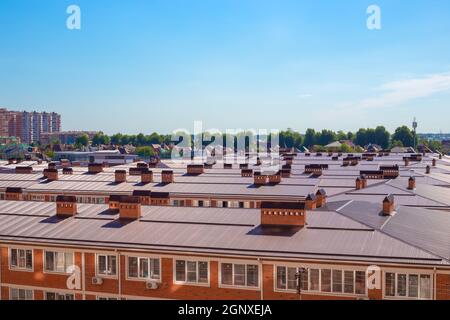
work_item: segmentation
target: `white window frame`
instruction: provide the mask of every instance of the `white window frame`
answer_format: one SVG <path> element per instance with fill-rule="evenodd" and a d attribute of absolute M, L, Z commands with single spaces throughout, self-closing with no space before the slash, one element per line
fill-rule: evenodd
<path fill-rule="evenodd" d="M 162 282 L 162 262 L 160 257 L 153 256 L 131 255 L 127 255 L 126 257 L 125 255 L 126 261 L 126 280 L 133 281 L 152 281 L 160 283 Z M 151 268 L 150 265 L 150 260 L 157 260 L 159 264 L 159 277 L 157 278 L 151 278 L 150 276 L 150 272 L 149 273 L 149 277 L 146 278 L 140 277 L 140 259 L 148 259 L 149 261 L 149 272 Z M 136 277 L 130 277 L 129 274 L 129 258 L 137 258 L 138 260 L 138 276 Z"/>
<path fill-rule="evenodd" d="M 205 286 L 209 287 L 210 285 L 210 261 L 206 259 L 196 259 L 181 257 L 177 257 L 179 258 L 173 258 L 173 284 L 186 285 L 201 286 Z M 198 281 L 194 282 L 187 281 L 187 262 L 196 262 L 197 274 L 197 280 Z M 176 265 L 177 261 L 184 261 L 185 263 L 185 281 L 181 281 L 177 280 L 176 276 Z M 202 282 L 198 282 L 199 276 L 199 262 L 207 263 L 207 270 L 208 268 L 207 277 L 207 281 L 206 283 Z"/>
<path fill-rule="evenodd" d="M 383 283 L 382 285 L 383 299 L 390 300 L 388 299 L 403 300 L 433 300 L 434 284 L 434 277 L 432 272 L 428 272 L 419 270 L 416 271 L 412 270 L 411 271 L 407 270 L 383 270 Z M 420 280 L 421 276 L 430 276 L 430 298 L 420 298 L 421 289 Z M 409 297 L 409 275 L 418 275 L 418 297 Z M 386 273 L 393 273 L 395 276 L 395 285 L 394 296 L 386 295 L 387 291 L 386 290 Z M 398 285 L 398 274 L 406 274 L 406 296 L 399 296 L 397 291 Z"/>
<path fill-rule="evenodd" d="M 55 294 L 55 296 L 60 295 L 66 296 L 67 295 L 71 295 L 74 297 L 70 300 L 76 300 L 75 297 L 76 298 L 74 293 L 65 293 L 53 291 L 44 291 L 44 300 L 53 301 L 61 301 L 65 300 L 70 301 L 69 299 L 65 299 L 61 300 L 59 299 L 51 300 L 47 299 L 47 294 Z"/>
<path fill-rule="evenodd" d="M 44 269 L 43 271 L 44 273 L 55 274 L 69 274 L 67 271 L 67 266 L 66 269 L 64 272 L 58 271 L 54 270 L 56 271 L 47 270 L 46 258 L 46 254 L 48 253 L 59 254 L 63 254 L 64 256 L 64 266 L 66 263 L 66 254 L 71 254 L 72 256 L 72 261 L 74 266 L 75 264 L 75 256 L 74 252 L 69 251 L 49 250 L 43 250 L 43 265 Z"/>
<path fill-rule="evenodd" d="M 14 290 L 18 290 L 18 293 L 20 290 L 29 291 L 31 292 L 31 299 L 23 299 L 25 300 L 18 299 L 15 301 L 30 301 L 34 300 L 34 290 L 30 289 L 27 289 L 15 287 L 10 287 L 9 294 L 9 300 L 13 300 L 12 297 L 13 296 L 12 291 Z M 26 292 L 25 295 L 26 297 Z"/>
<path fill-rule="evenodd" d="M 261 283 L 262 271 L 261 264 L 256 261 L 243 261 L 235 260 L 237 261 L 227 260 L 222 260 L 218 262 L 219 274 L 219 288 L 228 288 L 241 289 L 259 291 L 261 288 Z M 248 265 L 257 266 L 258 274 L 258 282 L 257 286 L 238 285 L 234 285 L 235 265 L 245 265 L 245 282 L 247 285 L 247 274 L 248 270 L 247 269 Z M 223 284 L 222 282 L 222 264 L 232 264 L 232 279 L 233 285 Z"/>
<path fill-rule="evenodd" d="M 275 292 L 294 293 L 298 291 L 295 289 L 288 289 L 286 285 L 286 289 L 278 288 L 277 283 L 277 271 L 278 267 L 293 268 L 297 268 L 297 270 L 302 267 L 306 268 L 308 273 L 308 289 L 302 288 L 302 293 L 339 296 L 356 297 L 360 297 L 367 296 L 368 292 L 367 283 L 367 276 L 365 268 L 351 268 L 342 266 L 332 265 L 327 266 L 325 265 L 309 265 L 286 263 L 288 264 L 275 264 L 273 270 L 274 277 L 273 286 Z M 333 292 L 333 271 L 342 271 L 342 292 Z M 322 291 L 322 270 L 331 270 L 331 277 L 330 281 L 331 285 L 331 291 Z M 364 272 L 365 278 L 365 288 L 364 293 L 356 293 L 356 272 Z M 319 281 L 318 286 L 319 290 L 310 290 L 310 281 L 311 277 L 310 272 L 311 269 L 315 269 L 319 270 Z M 345 272 L 348 271 L 353 272 L 353 293 L 345 293 Z M 287 268 L 286 270 L 286 283 L 287 285 Z"/>
<path fill-rule="evenodd" d="M 8 249 L 8 260 L 9 270 L 13 271 L 30 272 L 34 272 L 34 251 L 32 248 L 18 247 L 12 247 Z M 26 250 L 27 251 L 31 251 L 31 268 L 22 268 L 18 266 L 12 266 L 12 250 L 17 250 L 17 260 L 19 256 L 19 250 L 25 251 L 25 254 L 26 255 Z M 26 265 L 26 261 L 25 260 L 25 265 Z M 25 258 L 26 260 L 26 256 L 25 256 Z"/>
<path fill-rule="evenodd" d="M 96 253 L 95 256 L 95 273 L 97 277 L 106 278 L 117 279 L 118 277 L 118 266 L 120 262 L 118 258 L 118 255 L 109 253 Z M 107 270 L 108 268 L 108 261 L 107 257 L 110 256 L 115 257 L 116 262 L 116 266 L 115 271 L 116 269 L 116 273 L 115 275 L 99 273 L 99 257 L 101 256 L 105 256 L 106 258 Z"/>

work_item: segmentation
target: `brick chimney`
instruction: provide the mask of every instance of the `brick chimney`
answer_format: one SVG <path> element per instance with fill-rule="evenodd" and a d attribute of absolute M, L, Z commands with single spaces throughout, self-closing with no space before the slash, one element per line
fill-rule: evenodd
<path fill-rule="evenodd" d="M 48 163 L 48 169 L 56 169 L 57 167 L 56 168 L 56 163 L 52 162 Z"/>
<path fill-rule="evenodd" d="M 268 178 L 269 178 L 269 183 L 272 184 L 277 184 L 281 183 L 281 172 L 279 171 L 277 172 L 276 172 L 272 174 L 270 174 Z"/>
<path fill-rule="evenodd" d="M 305 204 L 301 202 L 261 202 L 261 226 L 305 226 L 306 222 L 306 215 Z"/>
<path fill-rule="evenodd" d="M 291 169 L 283 169 L 285 168 L 281 169 L 281 177 L 284 178 L 290 178 L 291 176 Z"/>
<path fill-rule="evenodd" d="M 435 158 L 433 158 L 432 161 L 432 166 L 435 167 L 436 167 L 436 164 L 437 162 Z"/>
<path fill-rule="evenodd" d="M 58 180 L 58 170 L 56 169 L 44 169 L 43 172 L 44 176 L 46 177 L 48 181 L 54 181 Z"/>
<path fill-rule="evenodd" d="M 72 175 L 73 173 L 73 169 L 71 168 L 63 168 L 62 171 L 63 175 Z"/>
<path fill-rule="evenodd" d="M 251 169 L 242 169 L 241 172 L 241 176 L 244 177 L 253 177 L 253 170 Z"/>
<path fill-rule="evenodd" d="M 395 209 L 395 205 L 394 196 L 391 194 L 390 193 L 383 201 L 383 214 L 387 216 L 389 216 L 393 214 Z"/>
<path fill-rule="evenodd" d="M 405 157 L 404 161 L 405 165 L 405 166 L 409 166 L 409 158 Z"/>
<path fill-rule="evenodd" d="M 442 159 L 442 155 L 443 154 L 439 153 L 439 159 Z"/>
<path fill-rule="evenodd" d="M 130 196 L 123 196 L 121 197 L 120 198 L 119 209 L 119 213 L 120 219 L 131 220 L 136 220 L 140 218 L 141 216 L 141 204 L 139 198 L 140 197 Z"/>
<path fill-rule="evenodd" d="M 115 183 L 121 183 L 126 182 L 126 170 L 115 170 Z"/>
<path fill-rule="evenodd" d="M 361 176 L 360 174 L 360 178 L 362 183 L 362 188 L 364 188 L 362 189 L 367 188 L 367 179 L 366 175 L 362 174 Z"/>
<path fill-rule="evenodd" d="M 56 215 L 59 216 L 64 217 L 68 217 L 75 216 L 77 213 L 77 200 L 75 196 L 68 196 L 59 195 L 56 199 Z"/>
<path fill-rule="evenodd" d="M 305 199 L 305 206 L 306 210 L 315 210 L 317 206 L 317 198 L 315 194 L 314 193 L 310 193 Z"/>
<path fill-rule="evenodd" d="M 426 174 L 430 174 L 431 172 L 431 168 L 428 164 L 426 167 Z"/>
<path fill-rule="evenodd" d="M 174 182 L 174 175 L 172 170 L 163 170 L 161 173 L 161 179 L 163 184 L 169 184 Z"/>
<path fill-rule="evenodd" d="M 141 204 L 144 205 L 150 205 L 151 203 L 151 191 L 149 190 L 134 190 L 132 195 L 135 197 L 138 197 Z"/>
<path fill-rule="evenodd" d="M 408 181 L 408 189 L 410 190 L 414 190 L 416 187 L 416 179 L 414 177 L 410 177 Z"/>
<path fill-rule="evenodd" d="M 254 180 L 254 185 L 261 186 L 267 184 L 268 177 L 265 175 L 261 174 L 261 172 L 254 172 L 254 176 L 253 174 Z"/>
<path fill-rule="evenodd" d="M 153 172 L 148 169 L 142 169 L 141 174 L 141 183 L 144 184 L 152 183 L 153 181 Z"/>
<path fill-rule="evenodd" d="M 23 200 L 23 193 L 22 188 L 14 187 L 7 187 L 5 191 L 5 200 L 18 201 Z"/>
<path fill-rule="evenodd" d="M 138 162 L 136 167 L 142 169 L 148 168 L 148 164 L 144 162 Z"/>
<path fill-rule="evenodd" d="M 357 177 L 355 183 L 355 188 L 356 190 L 360 190 L 363 189 L 362 184 L 361 178 L 359 177 Z"/>
<path fill-rule="evenodd" d="M 33 173 L 33 168 L 30 166 L 17 166 L 15 169 L 15 173 L 18 174 L 29 174 Z"/>
<path fill-rule="evenodd" d="M 322 207 L 326 205 L 326 197 L 327 199 L 326 191 L 323 189 L 319 189 L 316 193 L 317 200 L 316 201 L 316 207 L 318 208 Z"/>
<path fill-rule="evenodd" d="M 92 174 L 96 174 L 102 172 L 103 172 L 103 164 L 99 163 L 89 163 L 88 166 L 88 173 Z"/>
<path fill-rule="evenodd" d="M 200 175 L 204 173 L 204 167 L 203 165 L 191 164 L 187 166 L 187 174 L 190 175 Z"/>
<path fill-rule="evenodd" d="M 109 210 L 113 212 L 118 212 L 119 210 L 119 205 L 121 196 L 119 195 L 111 195 L 110 194 L 108 203 L 109 205 Z"/>

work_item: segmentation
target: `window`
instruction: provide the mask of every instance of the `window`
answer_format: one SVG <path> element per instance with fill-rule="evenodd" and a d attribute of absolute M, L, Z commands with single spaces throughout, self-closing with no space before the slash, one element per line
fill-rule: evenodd
<path fill-rule="evenodd" d="M 176 260 L 175 265 L 175 278 L 177 282 L 194 283 L 202 284 L 206 284 L 209 282 L 208 275 L 208 262 L 200 261 L 194 261 Z"/>
<path fill-rule="evenodd" d="M 65 252 L 67 253 L 61 252 L 45 251 L 45 261 L 44 265 L 45 271 L 51 272 L 66 273 L 68 267 L 73 265 L 74 263 L 74 257 L 73 253 Z"/>
<path fill-rule="evenodd" d="M 117 257 L 113 255 L 97 255 L 97 274 L 100 275 L 112 276 L 116 276 L 117 272 Z"/>
<path fill-rule="evenodd" d="M 160 280 L 160 260 L 155 258 L 137 257 L 128 257 L 128 277 L 131 278 Z"/>
<path fill-rule="evenodd" d="M 221 263 L 221 284 L 231 286 L 255 287 L 259 287 L 259 270 L 258 265 L 248 264 L 243 264 Z"/>
<path fill-rule="evenodd" d="M 10 268 L 12 269 L 27 270 L 32 270 L 33 268 L 33 254 L 32 250 L 28 249 L 11 249 L 10 252 Z"/>
<path fill-rule="evenodd" d="M 74 300 L 74 295 L 72 294 L 62 294 L 54 292 L 46 292 L 45 295 L 45 300 Z"/>
<path fill-rule="evenodd" d="M 10 300 L 33 300 L 33 291 L 31 290 L 25 289 L 11 288 L 10 291 Z"/>
<path fill-rule="evenodd" d="M 310 268 L 301 273 L 301 291 L 314 291 L 328 293 L 332 293 L 355 294 L 362 295 L 366 293 L 366 276 L 364 271 L 343 270 L 335 269 L 324 269 Z M 297 280 L 296 275 L 300 269 L 293 267 L 277 266 L 276 273 L 276 288 L 279 290 L 286 290 L 293 291 L 297 289 Z"/>
<path fill-rule="evenodd" d="M 385 296 L 390 297 L 399 297 L 421 299 L 431 299 L 431 276 L 423 274 L 415 274 L 395 273 L 389 272 L 385 274 Z"/>

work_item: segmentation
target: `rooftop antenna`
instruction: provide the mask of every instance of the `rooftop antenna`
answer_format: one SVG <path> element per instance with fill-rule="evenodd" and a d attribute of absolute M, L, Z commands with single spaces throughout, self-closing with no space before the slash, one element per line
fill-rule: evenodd
<path fill-rule="evenodd" d="M 414 135 L 414 150 L 416 150 L 416 131 L 418 124 L 416 120 L 416 118 L 415 116 L 412 124 Z"/>

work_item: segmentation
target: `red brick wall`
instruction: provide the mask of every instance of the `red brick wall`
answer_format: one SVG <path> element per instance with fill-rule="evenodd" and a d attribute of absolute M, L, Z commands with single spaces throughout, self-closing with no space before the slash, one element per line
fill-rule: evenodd
<path fill-rule="evenodd" d="M 450 300 L 450 274 L 437 274 L 436 277 L 436 299 L 439 300 Z"/>

